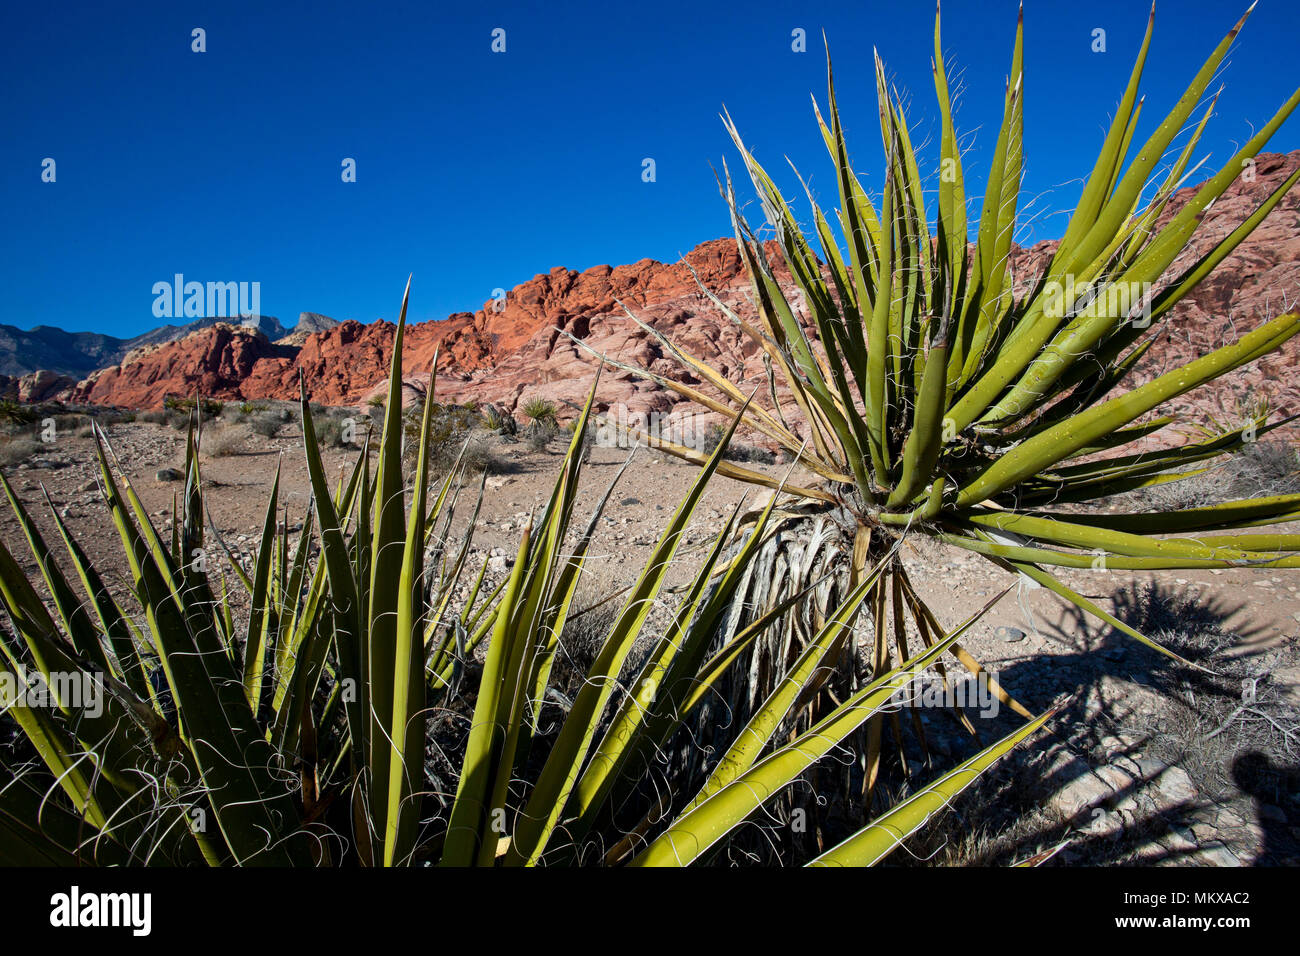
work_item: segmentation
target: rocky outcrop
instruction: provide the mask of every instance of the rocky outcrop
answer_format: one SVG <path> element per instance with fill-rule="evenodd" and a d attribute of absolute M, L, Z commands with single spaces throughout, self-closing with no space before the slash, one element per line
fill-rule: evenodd
<path fill-rule="evenodd" d="M 298 320 L 292 330 L 293 333 L 311 333 L 324 331 L 339 324 L 338 320 L 318 313 L 304 311 L 299 314 Z"/>
<path fill-rule="evenodd" d="M 36 403 L 54 399 L 65 393 L 77 384 L 74 378 L 46 370 L 41 370 L 17 377 L 9 376 L 0 376 L 0 399 L 25 403 Z"/>

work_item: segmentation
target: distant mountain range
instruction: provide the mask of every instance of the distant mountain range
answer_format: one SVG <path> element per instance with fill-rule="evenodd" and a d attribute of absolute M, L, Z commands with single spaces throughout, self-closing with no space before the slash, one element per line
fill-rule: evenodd
<path fill-rule="evenodd" d="M 134 337 L 125 339 L 93 332 L 68 332 L 53 326 L 38 326 L 25 331 L 13 326 L 0 324 L 0 375 L 16 378 L 41 370 L 81 380 L 95 370 L 121 363 L 128 353 L 143 346 L 166 344 L 220 323 L 239 325 L 262 334 L 272 343 L 294 334 L 308 334 L 325 330 L 338 324 L 337 320 L 312 312 L 302 312 L 296 326 L 288 329 L 274 316 L 255 316 L 247 318 L 202 318 L 187 324 L 161 326 Z"/>

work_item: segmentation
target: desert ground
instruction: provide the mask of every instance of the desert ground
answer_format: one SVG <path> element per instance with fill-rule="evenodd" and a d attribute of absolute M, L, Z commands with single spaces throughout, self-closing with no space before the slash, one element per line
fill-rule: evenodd
<path fill-rule="evenodd" d="M 1218 673 L 1212 677 L 1174 662 L 1095 619 L 1084 620 L 1058 597 L 956 548 L 913 537 L 916 584 L 945 626 L 954 626 L 1008 588 L 962 643 L 1016 699 L 1035 712 L 1056 703 L 1063 708 L 1051 733 L 1022 748 L 956 802 L 940 824 L 924 831 L 895 862 L 1000 863 L 1059 848 L 1050 864 L 1300 865 L 1300 572 L 1263 569 L 1157 573 L 1062 571 L 1064 582 L 1176 651 Z M 255 550 L 277 465 L 291 539 L 297 534 L 310 495 L 300 425 L 291 417 L 267 436 L 222 415 L 209 429 L 200 461 L 212 521 L 234 551 Z M 98 492 L 94 440 L 85 424 L 60 428 L 53 441 L 7 457 L 3 472 L 50 540 L 57 540 L 43 496 L 47 496 L 114 588 L 129 586 L 117 536 Z M 632 582 L 666 521 L 693 481 L 696 468 L 642 447 L 614 489 L 579 598 L 592 603 Z M 504 576 L 530 513 L 546 501 L 568 438 L 560 433 L 547 446 L 491 435 L 482 509 L 473 536 L 470 571 L 489 561 L 489 584 Z M 165 470 L 184 466 L 185 432 L 164 421 L 138 419 L 104 425 L 112 448 L 160 530 L 168 533 L 181 483 Z M 706 490 L 679 561 L 679 585 L 734 506 L 754 489 L 718 476 Z M 582 521 L 633 450 L 593 447 L 575 519 Z M 924 716 L 931 748 L 945 757 L 959 757 L 979 745 L 944 711 Z M 0 536 L 30 576 L 39 571 L 7 506 L 0 510 Z M 995 718 L 973 721 L 986 744 L 1019 719 L 1005 710 Z M 352 447 L 325 447 L 326 469 L 339 475 L 359 454 Z M 477 488 L 466 488 L 454 532 L 462 534 Z M 748 465 L 780 476 L 789 466 L 772 463 Z"/>

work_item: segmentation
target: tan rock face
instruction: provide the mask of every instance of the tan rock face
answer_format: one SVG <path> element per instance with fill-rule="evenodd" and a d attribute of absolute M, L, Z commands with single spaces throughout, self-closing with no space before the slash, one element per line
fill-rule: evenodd
<path fill-rule="evenodd" d="M 76 384 L 75 378 L 46 370 L 39 370 L 22 376 L 0 376 L 0 399 L 25 403 L 37 403 L 58 397 Z"/>
<path fill-rule="evenodd" d="M 514 288 L 501 303 L 408 327 L 403 358 L 405 376 L 414 389 L 423 389 L 436 347 L 441 350 L 437 391 L 440 401 L 489 400 L 512 410 L 531 397 L 577 403 L 586 396 L 596 363 L 560 331 L 570 333 L 617 361 L 643 366 L 681 381 L 691 381 L 660 345 L 625 317 L 620 302 L 683 348 L 705 359 L 749 392 L 766 381 L 760 356 L 740 331 L 700 293 L 686 265 L 644 260 L 627 266 L 597 266 L 580 273 L 558 267 Z M 225 399 L 297 398 L 300 373 L 312 400 L 329 404 L 357 404 L 383 391 L 396 327 L 389 322 L 348 322 L 274 345 L 252 331 L 222 325 L 131 356 L 123 365 L 99 371 L 70 392 L 75 400 L 139 407 L 158 407 L 167 394 L 204 394 Z M 1245 244 L 1167 320 L 1135 377 L 1140 382 L 1198 356 L 1235 335 L 1293 307 L 1300 296 L 1300 192 L 1291 193 Z M 1300 346 L 1293 341 L 1284 350 L 1230 376 L 1220 386 L 1184 399 L 1178 410 L 1196 415 L 1229 413 L 1244 395 L 1267 396 L 1278 411 L 1300 411 Z M 1198 241 L 1174 270 L 1192 262 L 1245 218 L 1300 162 L 1299 152 L 1258 157 L 1252 182 L 1240 181 L 1207 212 Z M 719 239 L 700 244 L 686 256 L 706 286 L 742 316 L 752 316 L 746 277 L 734 241 Z M 632 411 L 666 413 L 682 404 L 670 390 L 609 368 L 602 376 L 597 398 L 604 408 L 622 403 Z M 1056 246 L 1049 242 L 1013 252 L 1012 269 L 1021 282 L 1045 268 Z M 1167 221 L 1195 191 L 1182 189 L 1162 218 Z"/>

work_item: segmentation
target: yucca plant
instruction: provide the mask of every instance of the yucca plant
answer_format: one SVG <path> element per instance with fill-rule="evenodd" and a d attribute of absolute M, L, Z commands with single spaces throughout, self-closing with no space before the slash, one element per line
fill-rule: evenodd
<path fill-rule="evenodd" d="M 546 399 L 536 398 L 524 402 L 521 407 L 522 414 L 529 420 L 529 429 L 534 430 L 557 427 L 557 409 L 554 403 Z"/>
<path fill-rule="evenodd" d="M 509 579 L 485 590 L 486 560 L 471 580 L 466 571 L 471 538 L 450 535 L 461 486 L 456 468 L 430 493 L 430 400 L 425 404 L 414 476 L 403 471 L 402 353 L 406 299 L 395 338 L 386 413 L 373 476 L 368 448 L 333 493 L 328 487 L 304 384 L 300 408 L 312 499 L 303 534 L 291 548 L 273 486 L 256 555 L 234 555 L 205 520 L 197 427 L 189 430 L 185 492 L 169 542 L 156 528 L 100 430 L 96 432 L 101 489 L 130 569 L 132 602 L 116 594 L 52 507 L 50 517 L 67 552 L 68 576 L 12 487 L 0 480 L 50 596 L 47 604 L 0 541 L 0 599 L 8 626 L 0 630 L 0 706 L 20 731 L 19 742 L 0 746 L 0 864 L 526 865 L 539 863 L 686 864 L 722 853 L 742 825 L 768 826 L 761 812 L 824 757 L 851 747 L 857 731 L 957 640 L 961 627 L 824 711 L 816 726 L 792 735 L 789 720 L 822 690 L 826 667 L 840 652 L 886 564 L 867 569 L 843 602 L 830 609 L 778 689 L 757 705 L 716 752 L 690 747 L 692 722 L 757 639 L 810 596 L 808 588 L 745 626 L 728 630 L 723 620 L 766 537 L 775 510 L 770 502 L 735 551 L 727 550 L 741 507 L 717 536 L 665 627 L 654 633 L 648 623 L 704 488 L 718 469 L 735 424 L 701 470 L 604 633 L 599 650 L 571 700 L 549 680 L 609 488 L 582 529 L 570 529 L 594 384 L 549 500 L 523 533 Z M 861 819 L 809 855 L 822 864 L 875 862 L 999 756 L 1040 727 L 1046 715 L 1026 723 L 863 826 Z M 243 613 L 216 565 L 224 551 L 248 605 Z M 634 672 L 628 659 L 639 643 L 651 648 Z"/>
<path fill-rule="evenodd" d="M 1002 117 L 974 243 L 968 243 L 967 195 L 936 14 L 933 72 L 942 127 L 936 202 L 927 210 L 927 189 L 902 103 L 877 55 L 875 73 L 886 170 L 882 194 L 873 200 L 849 160 L 828 57 L 828 114 L 813 108 L 837 178 L 839 209 L 829 217 L 808 188 L 804 227 L 726 114 L 723 121 L 743 160 L 794 287 L 783 286 L 760 238 L 741 214 L 729 171 L 722 186 L 750 281 L 754 318 L 739 315 L 701 285 L 713 304 L 760 350 L 767 372 L 769 407 L 747 402 L 740 387 L 627 312 L 687 373 L 683 382 L 599 356 L 755 430 L 802 463 L 815 480 L 783 489 L 792 497 L 772 531 L 765 567 L 737 597 L 757 614 L 815 578 L 835 572 L 841 596 L 883 559 L 885 565 L 866 597 L 875 625 L 864 679 L 878 677 L 909 656 L 909 632 L 931 645 L 939 622 L 912 586 L 899 541 L 922 534 L 981 555 L 999 568 L 1023 574 L 1137 640 L 1151 641 L 1057 579 L 1053 567 L 1115 571 L 1236 567 L 1292 568 L 1300 564 L 1300 536 L 1267 532 L 1226 535 L 1219 531 L 1257 527 L 1300 517 L 1300 495 L 1282 495 L 1172 511 L 1105 511 L 1087 506 L 1110 496 L 1194 475 L 1278 426 L 1261 414 L 1192 443 L 1149 447 L 1172 419 L 1149 414 L 1166 402 L 1275 350 L 1300 330 L 1300 315 L 1274 317 L 1234 342 L 1135 388 L 1130 376 L 1176 305 L 1236 249 L 1300 178 L 1296 171 L 1234 230 L 1189 264 L 1179 264 L 1208 206 L 1234 182 L 1300 101 L 1299 90 L 1158 229 L 1174 191 L 1196 171 L 1191 158 L 1215 104 L 1201 101 L 1246 18 L 1234 26 L 1192 78 L 1184 94 L 1139 148 L 1132 148 L 1142 104 L 1137 94 L 1152 35 L 1153 13 L 1127 86 L 1067 228 L 1043 273 L 1015 285 L 1009 269 L 1023 167 L 1023 18 L 1018 22 Z M 748 700 L 768 694 L 800 645 L 755 648 Z M 705 460 L 698 450 L 640 433 L 641 440 L 692 462 Z M 724 462 L 718 473 L 773 489 L 776 479 Z M 868 778 L 879 764 L 881 721 L 869 733 Z M 955 656 L 975 672 L 980 665 L 955 645 Z M 817 233 L 819 259 L 804 229 Z"/>

